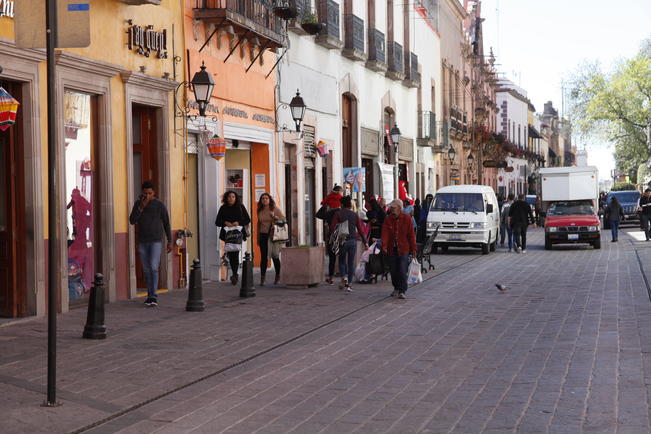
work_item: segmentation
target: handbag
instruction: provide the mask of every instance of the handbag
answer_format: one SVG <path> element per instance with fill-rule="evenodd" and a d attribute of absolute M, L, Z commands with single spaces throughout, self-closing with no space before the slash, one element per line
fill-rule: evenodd
<path fill-rule="evenodd" d="M 383 255 L 380 253 L 374 254 L 369 255 L 368 265 L 369 269 L 369 273 L 375 275 L 379 275 L 384 273 L 384 266 Z"/>
<path fill-rule="evenodd" d="M 275 243 L 282 242 L 289 242 L 289 235 L 288 226 L 285 221 L 280 221 L 273 224 L 273 229 L 271 235 L 271 241 Z"/>
<path fill-rule="evenodd" d="M 318 210 L 315 215 L 316 218 L 318 219 L 325 220 L 325 219 L 327 215 L 328 208 L 326 205 L 322 205 Z"/>

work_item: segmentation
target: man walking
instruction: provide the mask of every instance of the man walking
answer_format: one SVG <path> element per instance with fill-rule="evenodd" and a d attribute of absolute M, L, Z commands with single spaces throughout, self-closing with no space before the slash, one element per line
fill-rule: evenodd
<path fill-rule="evenodd" d="M 500 215 L 500 246 L 504 247 L 505 238 L 508 234 L 508 244 L 509 252 L 513 251 L 512 250 L 513 244 L 513 233 L 510 226 L 508 222 L 510 210 L 511 205 L 513 204 L 514 196 L 511 192 L 507 197 L 507 201 L 503 203 Z"/>
<path fill-rule="evenodd" d="M 132 225 L 138 224 L 138 248 L 144 276 L 147 285 L 148 295 L 144 305 L 151 306 L 157 306 L 157 297 L 158 277 L 161 258 L 163 240 L 164 234 L 167 239 L 167 253 L 172 252 L 172 240 L 168 210 L 162 202 L 155 197 L 154 184 L 149 181 L 142 183 L 142 193 L 132 208 L 129 220 Z"/>
<path fill-rule="evenodd" d="M 335 214 L 330 225 L 330 233 L 332 233 L 338 224 L 346 222 L 348 229 L 348 235 L 339 250 L 339 270 L 342 277 L 340 288 L 348 292 L 352 292 L 352 288 L 351 284 L 353 279 L 355 267 L 355 259 L 357 248 L 357 242 L 358 236 L 362 241 L 366 250 L 368 245 L 358 214 L 352 210 L 352 200 L 350 196 L 346 196 L 341 199 L 342 209 Z"/>
<path fill-rule="evenodd" d="M 639 204 L 641 208 L 641 214 L 640 216 L 641 226 L 645 234 L 646 241 L 649 241 L 651 234 L 651 187 L 644 190 L 644 194 L 640 197 Z"/>
<path fill-rule="evenodd" d="M 526 253 L 526 241 L 527 229 L 529 224 L 534 224 L 534 217 L 530 205 L 525 200 L 525 194 L 520 194 L 517 201 L 516 201 L 510 206 L 509 215 L 509 224 L 513 233 L 517 253 Z"/>
<path fill-rule="evenodd" d="M 405 294 L 407 290 L 408 280 L 409 255 L 416 258 L 416 241 L 411 218 L 408 214 L 402 213 L 402 202 L 397 199 L 390 203 L 389 208 L 389 213 L 384 222 L 382 230 L 382 249 L 384 254 L 389 256 L 390 264 L 391 279 L 394 290 L 391 295 L 402 299 L 406 298 Z"/>

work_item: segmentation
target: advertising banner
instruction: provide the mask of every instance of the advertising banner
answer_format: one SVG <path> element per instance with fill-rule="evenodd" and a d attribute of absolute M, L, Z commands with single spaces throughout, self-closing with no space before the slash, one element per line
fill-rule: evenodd
<path fill-rule="evenodd" d="M 361 192 L 365 192 L 366 180 L 366 175 L 365 168 L 354 167 L 350 168 L 343 168 L 344 180 L 344 190 L 354 192 L 356 193 Z"/>
<path fill-rule="evenodd" d="M 377 163 L 380 170 L 381 183 L 382 187 L 382 197 L 388 202 L 395 198 L 394 187 L 394 166 L 389 164 L 381 163 Z"/>

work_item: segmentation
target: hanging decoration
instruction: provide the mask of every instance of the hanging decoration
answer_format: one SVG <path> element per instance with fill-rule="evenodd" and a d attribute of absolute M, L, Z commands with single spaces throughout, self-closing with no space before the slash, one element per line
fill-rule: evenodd
<path fill-rule="evenodd" d="M 0 87 L 0 130 L 5 131 L 11 126 L 15 124 L 17 111 L 20 104 L 17 100 L 12 97 L 4 88 Z"/>
<path fill-rule="evenodd" d="M 316 147 L 320 157 L 327 157 L 329 153 L 328 147 L 327 143 L 321 140 L 317 143 Z"/>
<path fill-rule="evenodd" d="M 225 139 L 221 138 L 215 133 L 208 141 L 207 145 L 208 151 L 211 157 L 217 160 L 219 160 L 225 156 L 226 148 L 226 143 Z"/>

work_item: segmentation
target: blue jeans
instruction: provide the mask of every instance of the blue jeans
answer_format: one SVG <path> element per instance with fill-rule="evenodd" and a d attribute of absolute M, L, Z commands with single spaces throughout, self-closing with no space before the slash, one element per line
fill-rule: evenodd
<path fill-rule="evenodd" d="M 347 277 L 349 283 L 353 282 L 354 273 L 355 269 L 355 259 L 357 247 L 357 242 L 355 239 L 351 239 L 344 242 L 339 251 L 339 271 L 342 277 Z"/>
<path fill-rule="evenodd" d="M 151 242 L 139 243 L 138 248 L 142 266 L 144 278 L 147 286 L 148 294 L 148 298 L 157 298 L 156 292 L 158 285 L 160 263 L 163 243 L 160 241 L 156 242 Z"/>
<path fill-rule="evenodd" d="M 501 223 L 500 228 L 500 244 L 503 245 L 505 240 L 505 238 L 508 234 L 508 245 L 509 249 L 512 249 L 513 245 L 513 233 L 509 225 L 505 223 Z"/>
<path fill-rule="evenodd" d="M 407 290 L 408 284 L 408 279 L 409 255 L 400 255 L 394 254 L 390 256 L 390 265 L 391 281 L 394 289 L 404 294 Z"/>
<path fill-rule="evenodd" d="M 620 223 L 619 221 L 610 221 L 610 225 L 611 229 L 612 240 L 617 240 L 618 238 L 618 230 Z"/>

